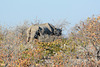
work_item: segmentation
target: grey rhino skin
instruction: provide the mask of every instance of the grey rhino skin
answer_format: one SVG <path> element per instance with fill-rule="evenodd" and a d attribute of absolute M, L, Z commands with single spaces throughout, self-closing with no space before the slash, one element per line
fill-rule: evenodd
<path fill-rule="evenodd" d="M 38 39 L 40 37 L 38 36 L 51 35 L 60 36 L 62 34 L 62 30 L 58 28 L 55 28 L 52 24 L 46 23 L 43 24 L 33 25 L 28 28 L 27 33 L 27 42 L 31 42 L 35 39 Z"/>

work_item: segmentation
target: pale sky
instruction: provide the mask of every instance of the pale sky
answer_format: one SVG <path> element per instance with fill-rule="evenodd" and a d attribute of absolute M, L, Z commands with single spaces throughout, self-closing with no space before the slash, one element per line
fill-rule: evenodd
<path fill-rule="evenodd" d="M 100 13 L 100 0 L 0 0 L 0 25 L 13 26 L 19 25 L 24 23 L 25 20 L 27 20 L 31 22 L 33 22 L 36 17 L 41 20 L 45 23 L 48 22 L 53 24 L 52 20 L 56 21 L 66 19 L 70 24 L 71 22 L 71 26 L 73 26 L 78 23 L 79 23 L 81 19 L 82 20 L 84 21 L 87 17 L 91 17 L 94 13 L 94 15 L 99 15 Z"/>

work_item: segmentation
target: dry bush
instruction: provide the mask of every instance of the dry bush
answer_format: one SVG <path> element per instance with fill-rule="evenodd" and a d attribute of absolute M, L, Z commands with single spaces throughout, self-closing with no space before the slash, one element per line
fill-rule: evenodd
<path fill-rule="evenodd" d="M 24 22 L 24 24 L 22 25 L 17 26 L 14 31 L 15 31 L 15 35 L 18 36 L 19 36 L 20 33 L 20 40 L 21 38 L 24 42 L 25 41 L 27 37 L 26 33 L 27 35 L 26 30 L 27 30 L 29 26 L 28 22 Z"/>
<path fill-rule="evenodd" d="M 45 35 L 47 34 L 40 36 L 39 36 L 38 40 L 41 42 L 52 42 L 58 39 L 62 39 L 62 37 L 61 36 L 49 35 Z"/>
<path fill-rule="evenodd" d="M 18 59 L 19 55 L 18 57 L 17 54 L 23 51 L 27 48 L 27 45 L 25 48 L 26 38 L 26 31 L 28 27 L 28 24 L 26 23 L 22 24 L 24 25 L 18 26 L 15 28 L 16 27 L 7 28 L 3 28 L 2 35 L 3 33 L 3 39 L 1 43 L 0 44 L 1 45 L 0 49 L 1 47 L 0 52 L 1 50 L 0 55 L 1 55 L 0 58 L 2 59 L 3 63 L 3 64 L 7 65 L 11 64 L 10 65 L 14 63 L 14 61 Z M 24 47 L 20 47 L 22 46 L 20 45 L 24 45 Z M 21 49 L 23 48 L 23 50 Z"/>
<path fill-rule="evenodd" d="M 3 39 L 2 27 L 1 25 L 0 28 L 0 44 Z"/>
<path fill-rule="evenodd" d="M 25 31 L 27 28 L 28 27 L 26 23 L 25 27 L 24 25 L 16 27 L 16 29 L 6 29 L 2 31 L 3 35 L 3 40 L 1 40 L 0 47 L 0 66 L 17 67 L 34 67 L 32 66 L 41 67 L 50 67 L 48 66 L 55 67 L 95 67 L 100 66 L 99 52 L 100 52 L 99 48 L 100 44 L 100 17 L 94 18 L 88 18 L 85 22 L 84 20 L 81 24 L 74 27 L 74 31 L 70 34 L 69 38 L 65 39 L 64 38 L 58 39 L 52 42 L 38 42 L 32 43 L 25 45 L 26 39 L 26 35 Z M 46 39 L 49 41 L 50 39 L 51 38 Z M 42 36 L 40 39 L 43 38 Z"/>
<path fill-rule="evenodd" d="M 81 25 L 76 25 L 73 30 L 73 31 L 69 37 L 73 40 L 72 44 L 73 42 L 76 43 L 78 45 L 79 45 L 81 46 L 77 48 L 78 52 L 77 54 L 80 59 L 82 55 L 83 57 L 83 59 L 88 59 L 89 61 L 88 62 L 92 61 L 91 60 L 95 63 L 90 63 L 89 64 L 87 63 L 88 66 L 90 64 L 90 67 L 93 65 L 91 64 L 95 65 L 93 66 L 97 65 L 97 61 L 99 61 L 100 59 L 100 34 L 99 36 L 100 32 L 100 17 L 98 16 L 97 18 L 93 17 L 94 18 L 89 18 L 85 21 L 83 21 L 79 24 Z M 80 52 L 82 53 L 83 54 L 79 56 L 80 53 L 79 52 Z"/>

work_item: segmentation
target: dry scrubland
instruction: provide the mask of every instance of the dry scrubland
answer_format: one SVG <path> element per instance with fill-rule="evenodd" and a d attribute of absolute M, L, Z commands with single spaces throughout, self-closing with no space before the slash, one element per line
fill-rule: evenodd
<path fill-rule="evenodd" d="M 26 32 L 25 32 L 29 26 L 28 24 L 20 25 L 22 26 L 17 26 L 17 27 L 13 29 L 9 29 L 3 28 L 1 25 L 0 30 L 0 67 L 34 67 L 100 67 L 100 16 L 96 17 L 88 18 L 84 21 L 80 22 L 80 24 L 79 24 L 74 27 L 73 28 L 72 32 L 70 33 L 68 38 L 63 38 L 63 37 L 54 41 L 55 42 L 38 42 L 38 40 L 37 39 L 35 43 L 26 44 Z"/>

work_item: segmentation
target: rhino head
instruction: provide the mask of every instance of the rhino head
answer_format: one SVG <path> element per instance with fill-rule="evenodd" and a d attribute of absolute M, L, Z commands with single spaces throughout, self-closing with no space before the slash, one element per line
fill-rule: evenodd
<path fill-rule="evenodd" d="M 55 28 L 54 33 L 54 35 L 58 36 L 62 35 L 62 29 L 58 28 Z"/>

